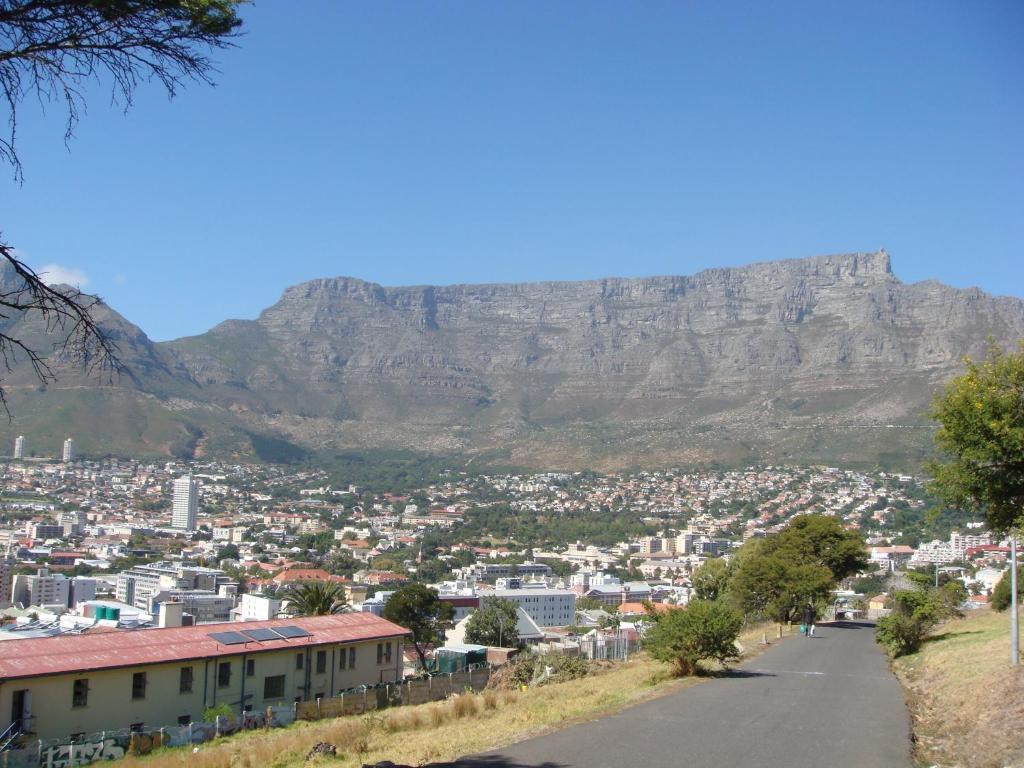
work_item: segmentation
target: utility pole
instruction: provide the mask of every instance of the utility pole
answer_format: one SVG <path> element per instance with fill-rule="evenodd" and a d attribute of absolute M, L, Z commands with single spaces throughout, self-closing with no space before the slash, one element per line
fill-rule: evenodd
<path fill-rule="evenodd" d="M 1010 607 L 1011 615 L 1011 635 L 1010 662 L 1013 667 L 1019 665 L 1019 623 L 1017 589 L 1017 553 L 1015 535 L 1011 530 L 1010 539 L 1010 571 L 1011 603 Z"/>

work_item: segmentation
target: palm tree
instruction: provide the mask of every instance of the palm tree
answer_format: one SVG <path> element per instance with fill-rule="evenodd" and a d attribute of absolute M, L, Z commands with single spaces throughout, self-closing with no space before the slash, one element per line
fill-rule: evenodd
<path fill-rule="evenodd" d="M 285 611 L 291 615 L 302 616 L 315 616 L 341 613 L 348 607 L 346 594 L 342 586 L 336 583 L 323 581 L 303 581 L 289 586 L 282 596 L 286 604 Z"/>

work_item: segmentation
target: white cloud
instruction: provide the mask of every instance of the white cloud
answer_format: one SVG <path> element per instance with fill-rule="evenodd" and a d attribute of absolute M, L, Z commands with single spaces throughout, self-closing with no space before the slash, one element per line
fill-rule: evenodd
<path fill-rule="evenodd" d="M 37 272 L 46 284 L 50 285 L 61 284 L 66 284 L 74 287 L 83 288 L 88 285 L 89 279 L 82 270 L 74 267 L 67 267 L 56 264 L 48 264 L 39 268 Z"/>

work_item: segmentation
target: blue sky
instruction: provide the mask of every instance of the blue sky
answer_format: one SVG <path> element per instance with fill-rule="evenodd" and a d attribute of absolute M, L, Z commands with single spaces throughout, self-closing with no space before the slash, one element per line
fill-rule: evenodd
<path fill-rule="evenodd" d="M 1024 3 L 1016 2 L 607 2 L 292 2 L 265 0 L 244 9 L 245 35 L 235 50 L 218 53 L 218 87 L 191 86 L 170 102 L 157 84 L 143 86 L 131 111 L 110 106 L 109 84 L 90 90 L 89 109 L 66 150 L 61 107 L 25 103 L 20 113 L 19 143 L 26 177 L 22 187 L 0 176 L 0 232 L 31 264 L 66 269 L 157 340 L 199 333 L 228 317 L 254 317 L 290 284 L 317 277 L 347 274 L 390 285 L 690 274 L 707 267 L 887 247 L 899 279 L 931 279 L 1024 297 Z"/>

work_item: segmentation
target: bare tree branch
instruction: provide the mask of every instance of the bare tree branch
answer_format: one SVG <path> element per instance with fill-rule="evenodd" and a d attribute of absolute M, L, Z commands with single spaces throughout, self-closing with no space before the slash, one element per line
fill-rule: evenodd
<path fill-rule="evenodd" d="M 130 107 L 138 84 L 156 79 L 172 98 L 185 81 L 212 82 L 213 64 L 205 52 L 230 46 L 240 24 L 236 7 L 244 0 L 0 0 L 0 103 L 8 106 L 9 135 L 0 138 L 0 160 L 12 164 L 15 181 L 23 180 L 23 169 L 16 150 L 18 106 L 33 95 L 43 107 L 52 102 L 63 103 L 67 113 L 65 142 L 69 141 L 85 106 L 85 87 L 107 75 L 112 79 L 112 101 Z M 8 374 L 22 361 L 29 363 L 36 378 L 44 384 L 57 379 L 52 356 L 83 368 L 87 373 L 106 372 L 112 376 L 126 371 L 117 357 L 118 348 L 97 323 L 94 311 L 102 301 L 73 288 L 53 287 L 14 255 L 14 249 L 0 241 L 0 268 L 10 276 L 0 289 L 0 362 Z M 40 349 L 36 342 L 10 333 L 18 319 L 40 317 L 47 337 L 56 337 L 49 349 Z M 10 418 L 5 389 L 0 385 L 0 405 Z"/>
<path fill-rule="evenodd" d="M 212 83 L 213 64 L 204 51 L 230 47 L 240 25 L 236 7 L 243 0 L 0 0 L 0 91 L 9 111 L 9 136 L 0 139 L 0 159 L 13 165 L 16 180 L 22 180 L 22 167 L 16 151 L 18 105 L 32 94 L 43 104 L 56 101 L 64 103 L 67 113 L 65 140 L 69 140 L 85 106 L 83 87 L 90 81 L 99 82 L 103 73 L 112 77 L 112 101 L 122 103 L 126 109 L 132 104 L 135 89 L 142 81 L 159 80 L 171 97 L 188 81 Z"/>
<path fill-rule="evenodd" d="M 111 379 L 125 370 L 118 357 L 118 346 L 102 331 L 92 311 L 103 303 L 100 298 L 84 294 L 79 289 L 50 286 L 30 267 L 16 257 L 12 248 L 0 241 L 0 267 L 5 262 L 16 277 L 0 291 L 0 320 L 13 320 L 35 316 L 43 321 L 46 333 L 56 337 L 48 350 L 37 349 L 24 340 L 6 332 L 8 323 L 0 333 L 0 359 L 8 374 L 22 360 L 28 361 L 38 381 L 44 384 L 57 380 L 47 352 L 58 355 L 62 360 L 81 368 L 88 374 L 108 375 Z M 0 385 L 0 405 L 9 416 L 5 389 Z"/>

